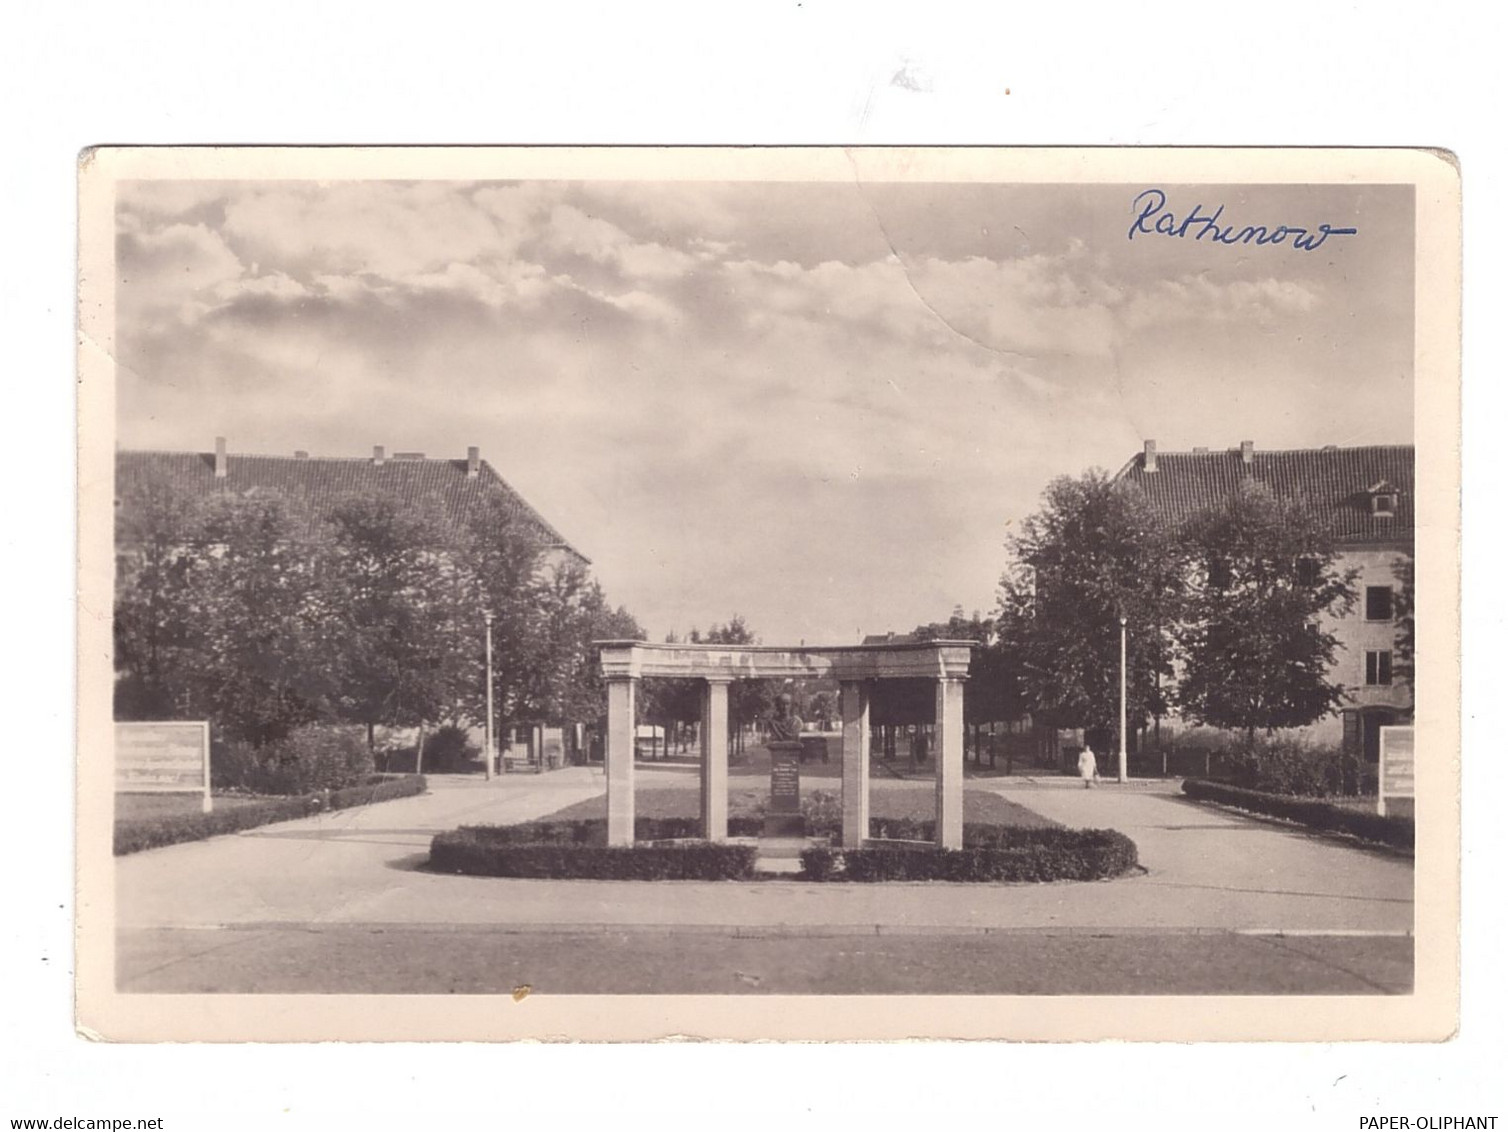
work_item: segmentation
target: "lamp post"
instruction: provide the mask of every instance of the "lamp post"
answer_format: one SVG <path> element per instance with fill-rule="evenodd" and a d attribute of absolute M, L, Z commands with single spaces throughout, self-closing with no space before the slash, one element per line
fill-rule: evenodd
<path fill-rule="evenodd" d="M 490 610 L 484 610 L 485 636 L 485 665 L 486 669 L 484 761 L 485 777 L 489 781 L 493 778 L 495 753 L 493 687 L 492 634 L 493 615 Z"/>
<path fill-rule="evenodd" d="M 1128 777 L 1128 763 L 1126 734 L 1127 722 L 1127 617 L 1123 611 L 1119 616 L 1120 626 L 1120 660 L 1118 782 L 1125 783 Z"/>

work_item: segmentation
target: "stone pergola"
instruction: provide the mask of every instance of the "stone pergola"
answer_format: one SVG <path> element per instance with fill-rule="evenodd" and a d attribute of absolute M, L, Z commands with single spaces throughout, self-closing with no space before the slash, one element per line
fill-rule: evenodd
<path fill-rule="evenodd" d="M 936 683 L 936 842 L 942 848 L 962 848 L 963 823 L 963 687 L 971 658 L 971 641 L 937 641 L 830 647 L 653 644 L 639 641 L 596 641 L 608 690 L 608 724 L 605 748 L 608 806 L 608 844 L 631 845 L 634 840 L 634 775 L 635 703 L 639 680 L 646 677 L 689 678 L 703 680 L 701 723 L 701 813 L 704 837 L 714 842 L 728 839 L 728 684 L 737 679 L 778 679 L 814 677 L 837 679 L 841 690 L 842 748 L 842 846 L 855 849 L 869 834 L 870 697 L 875 681 L 890 679 L 929 679 Z"/>

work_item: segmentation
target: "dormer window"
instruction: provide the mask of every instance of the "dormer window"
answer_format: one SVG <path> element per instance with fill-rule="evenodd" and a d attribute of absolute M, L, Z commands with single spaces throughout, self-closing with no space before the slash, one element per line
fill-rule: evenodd
<path fill-rule="evenodd" d="M 1370 488 L 1368 492 L 1370 498 L 1371 512 L 1374 517 L 1392 517 L 1396 515 L 1398 506 L 1398 491 L 1385 481 L 1381 481 Z"/>

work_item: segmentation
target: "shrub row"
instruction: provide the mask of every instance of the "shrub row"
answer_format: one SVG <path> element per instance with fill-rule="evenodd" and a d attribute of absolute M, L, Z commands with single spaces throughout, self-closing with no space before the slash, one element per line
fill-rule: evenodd
<path fill-rule="evenodd" d="M 1334 805 L 1324 801 L 1263 792 L 1197 779 L 1186 779 L 1183 784 L 1184 793 L 1194 799 L 1222 804 L 1252 812 L 1291 820 L 1317 830 L 1347 833 L 1362 839 L 1410 850 L 1414 848 L 1415 826 L 1413 818 L 1394 815 L 1383 816 L 1375 813 Z"/>
<path fill-rule="evenodd" d="M 121 821 L 117 821 L 114 832 L 114 854 L 118 856 L 158 847 L 241 831 L 276 822 L 311 816 L 326 810 L 336 810 L 421 794 L 428 788 L 422 776 L 374 777 L 364 784 L 327 792 L 312 793 L 296 797 L 268 799 L 204 814 L 187 814 Z"/>
<path fill-rule="evenodd" d="M 542 843 L 517 843 L 487 835 L 486 829 L 466 828 L 436 835 L 431 845 L 430 866 L 440 871 L 487 876 L 535 878 L 620 880 L 736 880 L 752 878 L 757 850 L 750 846 L 700 842 L 674 847 L 642 845 L 620 847 L 568 842 Z"/>
<path fill-rule="evenodd" d="M 216 738 L 211 749 L 212 785 L 217 789 L 241 790 L 263 795 L 305 795 L 318 791 L 336 790 L 363 783 L 375 772 L 373 758 L 358 728 L 310 725 L 296 729 L 283 740 L 257 747 L 243 741 Z"/>
<path fill-rule="evenodd" d="M 496 844 L 606 845 L 606 820 L 596 818 L 565 821 L 549 821 L 496 826 L 462 826 L 480 839 Z M 966 846 L 1020 847 L 1033 845 L 1054 846 L 1061 844 L 1064 830 L 1057 828 L 1035 828 L 966 822 L 964 834 Z M 637 817 L 635 821 L 635 841 L 646 842 L 701 838 L 703 829 L 699 817 Z M 869 837 L 888 840 L 933 841 L 936 828 L 933 819 L 895 818 L 871 818 Z M 729 837 L 757 837 L 763 832 L 763 820 L 757 816 L 730 816 L 728 824 Z M 806 832 L 810 837 L 840 836 L 841 822 L 809 819 Z"/>
<path fill-rule="evenodd" d="M 1137 866 L 1136 844 L 1115 830 L 1022 829 L 1017 827 L 972 825 L 965 828 L 965 848 L 945 851 L 922 843 L 890 846 L 867 845 L 859 849 L 809 848 L 801 854 L 802 877 L 809 880 L 871 882 L 905 880 L 931 880 L 969 882 L 1043 882 L 1059 880 L 1088 881 L 1118 876 Z"/>

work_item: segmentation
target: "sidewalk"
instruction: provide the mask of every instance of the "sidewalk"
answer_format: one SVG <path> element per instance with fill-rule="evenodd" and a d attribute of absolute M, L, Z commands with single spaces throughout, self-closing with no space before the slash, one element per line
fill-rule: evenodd
<path fill-rule="evenodd" d="M 933 884 L 813 884 L 797 881 L 651 883 L 504 879 L 440 875 L 421 870 L 432 834 L 464 823 L 526 821 L 603 792 L 601 772 L 577 768 L 540 776 L 511 776 L 494 781 L 435 778 L 429 795 L 134 855 L 117 861 L 119 926 L 126 929 L 344 925 L 425 927 L 487 926 L 503 932 L 735 929 L 764 935 L 1010 933 L 1073 930 L 1091 932 L 1266 932 L 1403 934 L 1412 931 L 1412 865 L 1401 861 L 1183 802 L 1160 789 L 1121 791 L 1110 783 L 1090 792 L 1059 780 L 974 782 L 1068 825 L 1117 827 L 1137 842 L 1147 874 L 1106 882 L 1000 886 Z"/>

